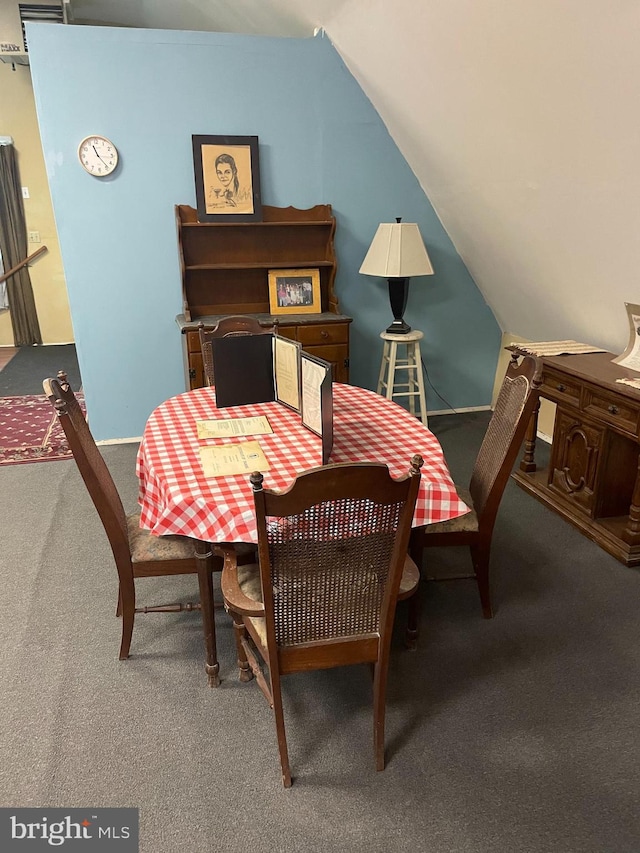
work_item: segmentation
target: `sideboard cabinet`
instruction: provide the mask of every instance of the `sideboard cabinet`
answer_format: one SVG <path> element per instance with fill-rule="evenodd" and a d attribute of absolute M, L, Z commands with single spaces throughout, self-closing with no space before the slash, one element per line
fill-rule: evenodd
<path fill-rule="evenodd" d="M 263 206 L 263 222 L 240 222 L 202 223 L 197 221 L 197 210 L 187 205 L 177 205 L 175 209 L 182 283 L 183 312 L 176 319 L 183 337 L 183 350 L 187 388 L 195 388 L 205 386 L 203 363 L 198 332 L 199 323 L 211 329 L 221 317 L 237 314 L 250 315 L 266 326 L 278 321 L 278 334 L 300 342 L 304 350 L 333 364 L 333 379 L 339 382 L 349 382 L 349 326 L 351 318 L 340 313 L 334 286 L 337 265 L 334 246 L 335 220 L 330 205 L 320 205 L 304 210 L 291 207 L 283 208 Z M 316 314 L 270 314 L 268 274 L 270 269 L 295 269 L 312 268 L 320 270 L 321 312 Z"/>
<path fill-rule="evenodd" d="M 543 373 L 540 396 L 556 403 L 554 431 L 548 466 L 540 468 L 535 459 L 537 412 L 532 417 L 524 443 L 524 456 L 513 477 L 522 488 L 554 510 L 620 561 L 630 566 L 640 565 L 640 391 L 616 381 L 621 378 L 637 378 L 637 373 L 613 363 L 611 352 L 543 357 Z M 519 353 L 515 345 L 508 348 Z"/>

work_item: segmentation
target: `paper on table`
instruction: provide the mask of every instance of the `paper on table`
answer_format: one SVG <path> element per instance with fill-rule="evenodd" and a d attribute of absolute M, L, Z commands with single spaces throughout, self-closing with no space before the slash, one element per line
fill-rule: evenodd
<path fill-rule="evenodd" d="M 537 356 L 553 356 L 571 354 L 584 354 L 600 352 L 605 352 L 603 349 L 571 340 L 566 340 L 562 341 L 528 342 L 529 343 L 513 342 L 509 345 L 523 352 Z"/>
<path fill-rule="evenodd" d="M 201 439 L 227 437 L 247 435 L 256 435 L 269 434 L 273 431 L 266 416 L 257 416 L 253 417 L 197 421 L 197 437 Z"/>
<path fill-rule="evenodd" d="M 212 477 L 242 474 L 249 474 L 255 471 L 263 472 L 268 471 L 270 467 L 263 453 L 258 441 L 251 441 L 236 445 L 227 445 L 211 447 L 200 447 L 201 460 L 205 477 Z"/>
<path fill-rule="evenodd" d="M 615 382 L 629 386 L 637 390 L 640 390 L 640 379 L 634 379 L 620 378 L 615 380 L 617 381 Z"/>

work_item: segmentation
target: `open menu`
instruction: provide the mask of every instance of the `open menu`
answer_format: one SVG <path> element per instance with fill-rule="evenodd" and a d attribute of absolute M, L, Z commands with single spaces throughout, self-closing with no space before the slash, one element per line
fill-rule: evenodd
<path fill-rule="evenodd" d="M 278 335 L 264 334 L 222 337 L 212 339 L 215 380 L 216 403 L 218 408 L 241 406 L 274 401 L 300 413 L 303 425 L 322 438 L 322 464 L 327 464 L 333 447 L 333 419 L 332 364 L 303 351 L 300 343 Z M 198 438 L 205 438 L 265 434 L 271 430 L 265 417 L 264 424 L 258 424 L 259 418 L 238 418 L 215 421 L 201 421 L 198 425 Z"/>
<path fill-rule="evenodd" d="M 328 464 L 333 444 L 333 407 L 332 384 L 332 368 L 330 363 L 302 351 L 301 356 L 301 414 L 302 424 L 322 438 L 322 464 Z"/>
<path fill-rule="evenodd" d="M 274 401 L 280 402 L 296 411 L 300 412 L 300 385 L 299 372 L 301 344 L 274 334 L 230 336 L 212 339 L 213 360 L 215 367 L 215 381 L 216 403 L 219 408 Z"/>

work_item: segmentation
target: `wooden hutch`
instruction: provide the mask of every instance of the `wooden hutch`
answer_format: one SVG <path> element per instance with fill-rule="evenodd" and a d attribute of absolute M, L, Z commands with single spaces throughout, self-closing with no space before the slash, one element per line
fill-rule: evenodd
<path fill-rule="evenodd" d="M 205 385 L 198 329 L 199 323 L 211 329 L 221 317 L 236 314 L 251 315 L 264 325 L 272 325 L 277 319 L 279 334 L 300 342 L 304 350 L 332 363 L 334 381 L 348 382 L 350 317 L 340 314 L 334 284 L 337 264 L 334 247 L 336 221 L 329 204 L 303 210 L 292 207 L 282 208 L 263 206 L 263 222 L 198 222 L 196 209 L 186 205 L 175 205 L 182 282 L 183 312 L 176 319 L 183 336 L 183 349 L 187 387 L 192 389 Z M 317 268 L 320 274 L 321 314 L 270 314 L 268 275 L 269 269 L 293 269 Z"/>

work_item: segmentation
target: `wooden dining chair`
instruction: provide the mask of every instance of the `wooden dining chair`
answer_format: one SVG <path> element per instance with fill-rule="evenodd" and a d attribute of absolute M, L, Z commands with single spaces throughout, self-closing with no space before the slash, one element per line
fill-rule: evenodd
<path fill-rule="evenodd" d="M 484 616 L 491 619 L 493 613 L 490 594 L 489 565 L 493 530 L 502 496 L 523 441 L 530 418 L 539 402 L 538 393 L 542 375 L 542 362 L 535 357 L 525 356 L 519 366 L 515 358 L 509 364 L 490 420 L 473 468 L 469 489 L 457 488 L 459 496 L 471 508 L 471 512 L 450 520 L 432 524 L 412 531 L 410 551 L 417 564 L 421 566 L 423 549 L 427 547 L 456 546 L 469 546 L 474 574 L 456 577 L 476 577 Z"/>
<path fill-rule="evenodd" d="M 202 607 L 210 609 L 202 614 L 205 627 L 206 670 L 212 687 L 218 684 L 218 669 L 214 625 L 213 598 L 210 589 L 212 571 L 222 569 L 222 557 L 213 553 L 210 545 L 179 536 L 156 536 L 140 528 L 140 512 L 127 515 L 108 467 L 96 444 L 80 406 L 63 372 L 59 372 L 58 377 L 46 379 L 43 383 L 44 392 L 56 411 L 78 468 L 102 523 L 113 553 L 119 580 L 117 614 L 122 618 L 122 632 L 119 656 L 120 660 L 126 659 L 129 654 L 136 613 L 165 612 L 200 609 L 200 603 L 136 607 L 136 592 L 135 581 L 141 578 L 171 575 L 198 574 Z"/>
<path fill-rule="evenodd" d="M 221 318 L 212 329 L 206 329 L 203 323 L 198 324 L 199 335 L 203 361 L 205 379 L 208 386 L 214 386 L 214 365 L 212 340 L 216 338 L 237 336 L 271 334 L 275 331 L 277 325 L 262 326 L 257 319 L 250 316 L 240 315 L 232 315 Z"/>
<path fill-rule="evenodd" d="M 392 628 L 397 601 L 414 595 L 419 581 L 419 569 L 406 553 L 420 478 L 421 456 L 413 456 L 409 474 L 397 480 L 391 477 L 386 466 L 372 463 L 329 465 L 300 474 L 289 489 L 281 493 L 263 489 L 262 474 L 251 474 L 258 532 L 259 565 L 238 566 L 233 549 L 225 549 L 221 586 L 226 607 L 233 617 L 241 682 L 250 680 L 253 674 L 274 712 L 284 787 L 290 787 L 291 780 L 282 703 L 281 676 L 296 672 L 363 663 L 373 664 L 374 720 L 374 751 L 377 770 L 384 769 L 385 700 Z M 262 674 L 260 659 L 268 666 L 269 680 Z"/>

